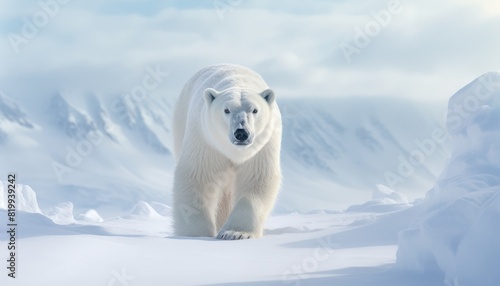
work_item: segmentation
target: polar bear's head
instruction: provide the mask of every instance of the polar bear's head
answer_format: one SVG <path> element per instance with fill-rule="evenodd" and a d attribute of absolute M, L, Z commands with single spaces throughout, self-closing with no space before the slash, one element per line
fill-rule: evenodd
<path fill-rule="evenodd" d="M 213 146 L 231 159 L 239 158 L 232 161 L 239 161 L 245 157 L 253 156 L 269 140 L 273 127 L 269 126 L 273 119 L 273 112 L 275 97 L 275 93 L 270 89 L 266 89 L 258 92 L 246 89 L 231 89 L 220 91 L 211 88 L 207 88 L 204 92 L 205 106 L 205 124 L 204 129 Z"/>

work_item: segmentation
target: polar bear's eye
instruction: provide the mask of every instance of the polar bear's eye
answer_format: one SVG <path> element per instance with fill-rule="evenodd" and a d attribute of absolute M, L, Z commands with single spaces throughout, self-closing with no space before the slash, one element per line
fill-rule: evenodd
<path fill-rule="evenodd" d="M 258 111 L 259 110 L 255 109 L 253 111 L 254 114 L 258 113 Z"/>
<path fill-rule="evenodd" d="M 226 109 L 224 110 L 225 114 L 229 114 L 230 112 L 230 110 L 228 109 Z"/>

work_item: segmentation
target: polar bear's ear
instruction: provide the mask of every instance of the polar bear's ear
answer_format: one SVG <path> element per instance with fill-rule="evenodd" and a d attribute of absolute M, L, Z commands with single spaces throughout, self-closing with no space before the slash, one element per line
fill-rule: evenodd
<path fill-rule="evenodd" d="M 271 89 L 267 89 L 262 92 L 261 91 L 261 96 L 270 104 L 272 104 L 275 100 L 275 94 L 273 90 Z"/>
<path fill-rule="evenodd" d="M 210 88 L 205 89 L 203 96 L 207 104 L 213 103 L 211 102 L 217 97 L 219 93 L 214 89 Z"/>

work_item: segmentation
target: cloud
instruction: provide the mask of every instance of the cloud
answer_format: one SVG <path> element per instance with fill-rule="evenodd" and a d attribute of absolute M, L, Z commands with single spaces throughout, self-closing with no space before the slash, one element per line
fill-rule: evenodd
<path fill-rule="evenodd" d="M 165 91 L 177 95 L 186 79 L 205 65 L 221 62 L 239 63 L 256 69 L 283 96 L 328 96 L 383 95 L 414 98 L 426 100 L 445 99 L 475 77 L 487 71 L 500 69 L 500 58 L 496 54 L 500 49 L 500 40 L 493 32 L 500 30 L 500 7 L 494 0 L 478 3 L 471 0 L 451 1 L 399 1 L 403 12 L 391 16 L 390 22 L 371 38 L 368 45 L 352 56 L 352 60 L 348 63 L 340 47 L 344 43 L 353 44 L 357 29 L 363 30 L 376 20 L 373 13 L 387 9 L 390 1 L 229 1 L 221 0 L 188 4 L 183 1 L 137 1 L 129 0 L 118 6 L 117 1 L 73 1 L 61 6 L 59 10 L 27 43 L 20 46 L 19 53 L 15 53 L 10 44 L 8 36 L 12 33 L 22 35 L 23 17 L 32 21 L 35 14 L 44 9 L 35 1 L 18 3 L 8 2 L 9 9 L 1 9 L 0 34 L 4 40 L 0 44 L 2 65 L 0 69 L 0 86 L 11 94 L 30 96 L 60 89 L 84 90 L 113 93 L 126 91 L 142 77 L 146 66 L 159 64 L 172 75 Z"/>

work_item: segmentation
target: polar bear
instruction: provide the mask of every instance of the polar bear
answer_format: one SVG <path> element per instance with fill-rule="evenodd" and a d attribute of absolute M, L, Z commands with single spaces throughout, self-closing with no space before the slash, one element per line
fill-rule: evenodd
<path fill-rule="evenodd" d="M 176 104 L 173 121 L 174 152 L 177 162 L 174 177 L 173 195 L 174 199 L 174 224 L 175 234 L 181 236 L 210 236 L 228 240 L 255 238 L 262 236 L 264 223 L 274 205 L 281 183 L 280 151 L 282 130 L 281 115 L 275 99 L 275 93 L 268 86 L 259 74 L 243 66 L 228 64 L 220 64 L 207 67 L 195 74 L 185 85 Z"/>

